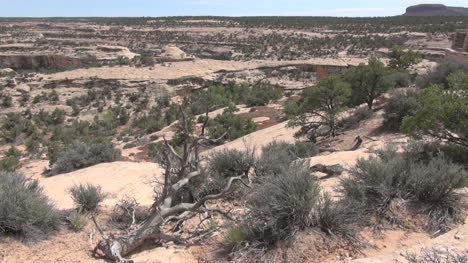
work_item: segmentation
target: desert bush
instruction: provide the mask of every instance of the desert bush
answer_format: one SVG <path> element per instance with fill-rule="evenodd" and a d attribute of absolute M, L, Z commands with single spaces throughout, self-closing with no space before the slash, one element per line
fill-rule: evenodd
<path fill-rule="evenodd" d="M 166 124 L 162 118 L 161 115 L 157 114 L 145 114 L 140 117 L 133 120 L 132 126 L 136 127 L 143 131 L 147 134 L 151 133 L 156 132 L 162 129 L 165 125 Z"/>
<path fill-rule="evenodd" d="M 340 121 L 339 126 L 341 126 L 346 129 L 348 129 L 354 127 L 360 123 L 362 121 L 368 119 L 372 116 L 373 112 L 373 111 L 366 107 L 359 107 L 354 110 L 350 116 L 341 120 Z"/>
<path fill-rule="evenodd" d="M 242 151 L 234 149 L 225 149 L 223 150 L 217 151 L 212 154 L 211 155 L 208 162 L 208 168 L 211 173 L 215 173 L 221 175 L 226 178 L 234 176 L 245 175 L 247 176 L 250 169 L 253 167 L 255 159 L 253 150 L 247 149 L 246 151 Z"/>
<path fill-rule="evenodd" d="M 55 175 L 57 174 L 70 172 L 76 170 L 94 165 L 100 163 L 117 161 L 120 157 L 120 151 L 114 148 L 114 146 L 110 143 L 79 143 L 71 146 L 70 145 L 70 149 L 64 151 L 59 154 L 58 153 L 58 157 L 51 170 L 50 175 Z"/>
<path fill-rule="evenodd" d="M 406 253 L 404 256 L 408 263 L 468 263 L 468 254 L 461 252 L 450 250 L 447 248 L 443 249 L 437 248 L 423 248 L 419 256 L 414 253 Z"/>
<path fill-rule="evenodd" d="M 5 108 L 9 108 L 9 107 L 13 106 L 13 100 L 11 96 L 2 94 L 0 96 L 1 97 L 1 101 L 0 106 L 1 106 Z"/>
<path fill-rule="evenodd" d="M 306 158 L 314 156 L 318 154 L 319 150 L 317 145 L 311 142 L 296 142 L 295 144 L 291 144 L 284 142 L 273 141 L 262 148 L 262 153 L 255 163 L 254 166 L 255 176 L 265 176 L 274 175 L 280 173 L 283 168 L 288 166 L 294 161 L 300 158 Z"/>
<path fill-rule="evenodd" d="M 224 149 L 213 153 L 209 157 L 206 169 L 203 171 L 202 175 L 192 180 L 192 183 L 189 187 L 193 196 L 197 199 L 209 194 L 218 193 L 223 190 L 229 177 L 245 175 L 246 177 L 248 175 L 255 162 L 254 152 L 251 148 L 244 151 Z M 233 190 L 237 190 L 241 184 L 235 183 L 232 188 Z"/>
<path fill-rule="evenodd" d="M 95 186 L 91 184 L 80 184 L 74 186 L 69 189 L 69 192 L 73 201 L 77 207 L 79 212 L 91 212 L 96 210 L 99 205 L 104 199 L 106 195 L 102 191 L 100 186 Z"/>
<path fill-rule="evenodd" d="M 282 170 L 298 158 L 297 154 L 296 154 L 294 145 L 284 142 L 273 141 L 262 148 L 262 153 L 255 163 L 254 167 L 255 175 L 260 177 L 265 176 L 276 175 L 282 172 Z"/>
<path fill-rule="evenodd" d="M 295 155 L 299 158 L 307 158 L 315 156 L 319 154 L 319 148 L 315 143 L 306 141 L 297 141 L 294 145 L 294 149 Z"/>
<path fill-rule="evenodd" d="M 464 186 L 468 177 L 467 172 L 459 165 L 454 164 L 443 156 L 439 155 L 428 160 L 421 159 L 421 147 L 410 144 L 401 154 L 393 147 L 388 147 L 377 152 L 377 156 L 372 156 L 367 159 L 359 159 L 355 167 L 350 172 L 352 177 L 342 180 L 340 185 L 345 201 L 354 204 L 356 210 L 360 210 L 363 214 L 372 215 L 392 221 L 399 220 L 393 216 L 389 217 L 392 201 L 399 199 L 419 203 L 421 207 L 425 207 L 421 211 L 429 216 L 428 227 L 433 228 L 442 227 L 451 222 L 458 222 L 460 218 L 457 195 L 454 190 Z"/>
<path fill-rule="evenodd" d="M 123 146 L 123 149 L 125 149 L 137 147 L 137 143 L 135 142 L 131 142 L 133 143 L 128 143 Z"/>
<path fill-rule="evenodd" d="M 387 80 L 390 82 L 392 87 L 395 88 L 403 88 L 407 87 L 411 85 L 411 76 L 409 73 L 405 72 L 395 72 L 386 76 Z"/>
<path fill-rule="evenodd" d="M 276 241 L 290 237 L 293 233 L 306 227 L 311 226 L 313 218 L 311 216 L 312 211 L 316 208 L 320 197 L 320 189 L 319 185 L 310 174 L 308 167 L 301 164 L 290 165 L 287 169 L 282 169 L 282 172 L 276 176 L 270 176 L 259 179 L 248 198 L 248 205 L 250 212 L 251 222 L 249 222 L 249 238 L 268 245 L 275 243 Z"/>
<path fill-rule="evenodd" d="M 252 119 L 248 117 L 237 115 L 229 111 L 225 111 L 223 114 L 219 115 L 209 122 L 208 127 L 209 133 L 212 138 L 217 138 L 225 134 L 226 134 L 220 141 L 220 142 L 227 140 L 234 140 L 241 137 L 253 132 L 256 130 L 256 126 Z"/>
<path fill-rule="evenodd" d="M 79 213 L 75 211 L 72 211 L 67 217 L 66 219 L 69 226 L 73 231 L 78 232 L 80 231 L 86 226 L 87 222 L 84 216 L 83 216 Z"/>
<path fill-rule="evenodd" d="M 385 111 L 384 116 L 384 124 L 385 129 L 392 131 L 399 131 L 404 117 L 409 116 L 415 113 L 419 109 L 420 105 L 416 91 L 398 91 L 393 93 L 384 108 Z"/>
<path fill-rule="evenodd" d="M 240 247 L 242 243 L 246 241 L 247 239 L 247 235 L 246 231 L 243 226 L 237 226 L 233 225 L 235 226 L 230 226 L 224 234 L 224 243 L 227 245 L 229 249 L 234 250 Z"/>
<path fill-rule="evenodd" d="M 421 75 L 416 79 L 416 83 L 418 87 L 425 88 L 437 84 L 442 84 L 444 88 L 449 88 L 449 83 L 447 77 L 451 74 L 460 70 L 468 71 L 468 63 L 466 60 L 452 59 L 445 59 L 440 61 L 436 67 L 428 72 L 426 75 Z"/>
<path fill-rule="evenodd" d="M 12 172 L 19 168 L 21 165 L 20 160 L 21 154 L 22 153 L 18 150 L 13 146 L 12 145 L 6 153 L 5 151 L 5 155 L 0 161 L 0 171 L 7 171 Z"/>
<path fill-rule="evenodd" d="M 26 150 L 26 151 L 31 154 L 35 153 L 39 150 L 40 144 L 39 140 L 41 140 L 35 136 L 35 138 L 33 137 L 28 138 L 25 142 Z"/>
<path fill-rule="evenodd" d="M 36 238 L 53 230 L 58 226 L 60 219 L 59 215 L 47 197 L 43 194 L 42 189 L 36 181 L 28 179 L 21 174 L 9 172 L 0 172 L 0 233 L 10 233 L 17 234 L 27 239 Z"/>
<path fill-rule="evenodd" d="M 323 192 L 320 196 L 317 203 L 316 208 L 313 214 L 314 218 L 313 226 L 320 228 L 324 232 L 330 235 L 336 235 L 338 234 L 346 238 L 352 238 L 357 236 L 357 229 L 353 226 L 360 220 L 360 215 L 354 211 L 353 207 L 348 206 L 347 202 L 338 201 L 334 201 L 329 193 Z"/>
<path fill-rule="evenodd" d="M 249 91 L 248 96 L 245 101 L 245 102 L 249 107 L 256 106 L 263 106 L 268 104 L 272 101 L 281 98 L 283 94 L 283 90 L 281 88 L 271 85 L 259 85 L 251 88 L 250 93 Z"/>
<path fill-rule="evenodd" d="M 424 160 L 429 160 L 434 157 L 438 155 L 442 154 L 453 162 L 465 166 L 465 169 L 468 168 L 468 148 L 462 146 L 451 144 L 443 144 L 434 142 L 432 143 L 427 143 L 421 144 L 420 154 L 424 156 L 420 158 Z"/>

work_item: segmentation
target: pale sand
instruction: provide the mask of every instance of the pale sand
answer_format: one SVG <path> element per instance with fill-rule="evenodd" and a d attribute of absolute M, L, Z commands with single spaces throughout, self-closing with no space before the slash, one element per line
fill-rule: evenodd
<path fill-rule="evenodd" d="M 161 169 L 158 164 L 147 162 L 120 162 L 104 163 L 65 174 L 62 174 L 50 177 L 43 177 L 39 179 L 39 183 L 43 187 L 46 194 L 56 205 L 59 209 L 69 209 L 75 207 L 68 191 L 69 188 L 75 185 L 88 183 L 101 186 L 103 191 L 108 194 L 103 203 L 104 206 L 113 206 L 120 200 L 125 197 L 135 198 L 141 205 L 150 206 L 153 201 L 153 191 L 151 183 L 155 177 L 161 175 Z"/>
<path fill-rule="evenodd" d="M 316 59 L 305 60 L 283 61 L 260 60 L 244 61 L 224 61 L 208 59 L 197 59 L 193 61 L 178 62 L 170 63 L 169 66 L 156 65 L 153 67 L 143 67 L 139 68 L 127 66 L 101 67 L 85 69 L 79 69 L 52 74 L 43 76 L 46 78 L 55 80 L 60 79 L 75 79 L 95 77 L 102 79 L 175 79 L 188 76 L 202 76 L 222 70 L 233 71 L 255 69 L 261 67 L 270 67 L 286 65 L 311 64 L 324 65 L 336 65 L 341 66 L 352 65 L 356 65 L 360 63 L 364 63 L 368 60 L 354 58 L 344 59 L 340 59 L 314 58 Z"/>

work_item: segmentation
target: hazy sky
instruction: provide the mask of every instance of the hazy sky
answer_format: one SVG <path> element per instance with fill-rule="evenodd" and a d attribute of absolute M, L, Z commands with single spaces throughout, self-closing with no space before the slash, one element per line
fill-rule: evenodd
<path fill-rule="evenodd" d="M 33 16 L 37 17 L 44 16 L 163 16 L 196 15 L 242 16 L 265 15 L 317 16 L 388 16 L 402 14 L 407 6 L 422 3 L 430 3 L 432 2 L 417 0 L 79 0 L 0 0 L 0 16 Z M 438 3 L 454 6 L 463 6 L 468 7 L 468 0 L 440 0 Z"/>

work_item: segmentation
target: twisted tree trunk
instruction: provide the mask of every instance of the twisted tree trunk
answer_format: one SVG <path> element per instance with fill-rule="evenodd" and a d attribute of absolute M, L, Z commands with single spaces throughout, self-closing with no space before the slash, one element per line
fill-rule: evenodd
<path fill-rule="evenodd" d="M 125 234 L 118 236 L 111 235 L 107 236 L 105 235 L 93 218 L 96 225 L 103 238 L 94 249 L 95 253 L 99 250 L 108 258 L 118 262 L 133 262 L 123 257 L 128 255 L 143 244 L 147 239 L 157 239 L 165 241 L 183 242 L 186 241 L 177 236 L 165 234 L 162 229 L 165 224 L 175 219 L 183 221 L 191 217 L 192 212 L 196 212 L 209 200 L 218 199 L 229 192 L 234 181 L 239 180 L 245 184 L 242 180 L 243 175 L 232 177 L 229 178 L 224 189 L 217 194 L 208 195 L 193 203 L 182 203 L 174 204 L 178 194 L 183 187 L 190 183 L 190 180 L 202 174 L 199 168 L 200 159 L 199 154 L 199 147 L 203 141 L 208 141 L 215 142 L 223 137 L 213 140 L 207 138 L 203 135 L 206 123 L 203 126 L 201 135 L 197 137 L 193 137 L 189 132 L 189 123 L 183 111 L 181 109 L 182 117 L 181 124 L 184 138 L 183 153 L 179 154 L 174 149 L 164 138 L 166 148 L 161 154 L 160 164 L 165 168 L 164 177 L 164 183 L 160 197 L 155 202 L 151 207 L 151 214 L 142 224 Z"/>

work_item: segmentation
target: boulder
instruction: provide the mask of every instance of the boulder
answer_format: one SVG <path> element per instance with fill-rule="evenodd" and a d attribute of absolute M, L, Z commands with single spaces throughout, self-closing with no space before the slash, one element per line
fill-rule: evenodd
<path fill-rule="evenodd" d="M 20 84 L 16 86 L 15 89 L 20 92 L 29 93 L 31 90 L 30 86 L 26 84 Z"/>

